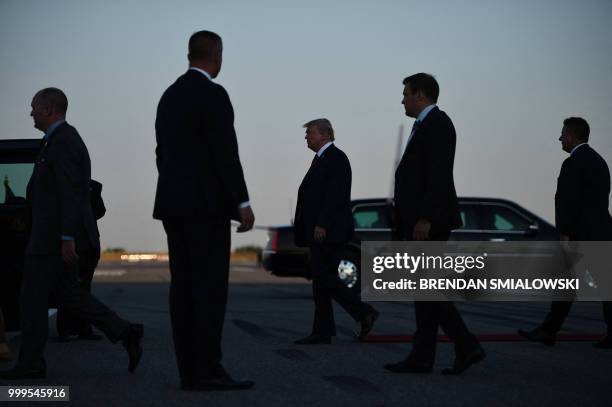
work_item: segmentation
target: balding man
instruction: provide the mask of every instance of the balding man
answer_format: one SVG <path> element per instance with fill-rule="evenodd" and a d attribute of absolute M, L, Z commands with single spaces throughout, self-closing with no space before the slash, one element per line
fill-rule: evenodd
<path fill-rule="evenodd" d="M 296 245 L 310 247 L 311 272 L 313 284 L 313 295 L 315 306 L 314 320 L 311 334 L 294 342 L 303 345 L 329 344 L 336 331 L 333 313 L 332 299 L 339 303 L 361 326 L 359 339 L 363 339 L 369 333 L 379 313 L 371 306 L 365 303 L 341 281 L 338 275 L 338 268 L 342 253 L 354 232 L 354 223 L 351 210 L 351 167 L 346 154 L 334 145 L 334 133 L 331 123 L 326 119 L 316 119 L 305 123 L 307 147 L 316 153 L 311 166 L 299 187 L 294 229 Z"/>
<path fill-rule="evenodd" d="M 238 232 L 245 232 L 253 227 L 254 219 L 239 157 L 236 134 L 233 126 L 234 112 L 228 95 L 224 88 L 212 80 L 220 73 L 222 62 L 222 39 L 211 31 L 198 31 L 189 40 L 189 70 L 165 91 L 158 105 L 156 124 L 156 162 L 159 175 L 153 217 L 162 221 L 167 237 L 170 260 L 171 281 L 170 290 L 170 312 L 175 350 L 182 389 L 196 391 L 248 389 L 254 385 L 252 381 L 231 379 L 222 365 L 221 339 L 227 300 L 230 246 L 230 222 L 232 218 L 241 221 Z"/>
<path fill-rule="evenodd" d="M 99 236 L 91 205 L 90 196 L 91 169 L 88 151 L 76 129 L 67 123 L 65 119 L 68 103 L 65 94 L 58 88 L 46 88 L 36 94 L 31 103 L 34 126 L 45 134 L 27 189 L 27 199 L 31 206 L 32 223 L 29 241 L 27 246 L 20 301 L 20 309 L 22 340 L 18 363 L 13 369 L 0 373 L 0 379 L 45 378 L 46 374 L 44 351 L 48 333 L 48 299 L 51 292 L 55 294 L 59 306 L 79 319 L 91 323 L 105 334 L 113 343 L 121 340 L 129 355 L 128 371 L 133 372 L 140 360 L 142 353 L 143 326 L 123 320 L 79 285 L 78 278 L 79 253 L 99 249 Z"/>

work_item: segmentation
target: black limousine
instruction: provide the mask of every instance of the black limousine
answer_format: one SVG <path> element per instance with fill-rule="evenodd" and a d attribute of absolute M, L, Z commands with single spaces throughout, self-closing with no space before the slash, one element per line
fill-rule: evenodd
<path fill-rule="evenodd" d="M 463 197 L 458 199 L 463 223 L 462 227 L 452 231 L 450 240 L 461 241 L 522 241 L 526 240 L 541 241 L 554 241 L 559 239 L 558 233 L 554 227 L 543 219 L 519 205 L 509 200 L 494 198 Z M 338 273 L 341 280 L 349 287 L 360 290 L 360 241 L 392 241 L 392 200 L 384 198 L 352 200 L 352 211 L 355 224 L 355 232 L 354 239 L 346 245 L 342 259 L 338 265 Z M 297 276 L 310 278 L 309 257 L 309 249 L 295 246 L 292 225 L 268 227 L 268 241 L 263 252 L 263 265 L 266 270 L 276 276 L 289 277 Z"/>

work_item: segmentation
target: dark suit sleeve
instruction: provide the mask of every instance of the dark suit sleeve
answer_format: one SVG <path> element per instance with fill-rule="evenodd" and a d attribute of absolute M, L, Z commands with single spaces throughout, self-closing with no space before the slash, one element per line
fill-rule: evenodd
<path fill-rule="evenodd" d="M 249 198 L 242 167 L 240 162 L 236 135 L 234 127 L 234 112 L 227 92 L 220 86 L 215 86 L 216 97 L 211 105 L 211 136 L 209 139 L 216 172 L 220 178 L 225 189 L 229 191 L 236 205 L 248 201 Z"/>
<path fill-rule="evenodd" d="M 437 120 L 432 122 L 425 137 L 424 161 L 425 169 L 425 180 L 424 197 L 421 212 L 418 217 L 433 223 L 440 222 L 444 222 L 445 214 L 442 213 L 447 204 L 446 199 L 448 187 L 453 184 L 453 168 L 456 138 L 454 130 L 449 122 L 441 120 Z"/>
<path fill-rule="evenodd" d="M 330 167 L 326 177 L 323 194 L 322 205 L 316 220 L 316 225 L 328 230 L 334 222 L 334 216 L 341 212 L 342 208 L 350 201 L 351 179 L 351 170 L 349 160 L 342 156 L 334 157 L 333 163 Z"/>
<path fill-rule="evenodd" d="M 580 203 L 580 184 L 579 175 L 577 169 L 572 166 L 572 163 L 569 158 L 563 162 L 557 184 L 557 189 L 555 197 L 555 218 L 557 228 L 561 235 L 572 236 L 576 231 L 576 226 L 573 220 L 577 218 L 577 213 Z"/>
<path fill-rule="evenodd" d="M 80 213 L 79 205 L 77 201 L 78 193 L 78 188 L 83 185 L 83 180 L 84 174 L 79 173 L 80 167 L 79 163 L 81 158 L 79 152 L 78 145 L 71 140 L 71 137 L 58 134 L 53 146 L 53 154 L 50 158 L 61 200 L 61 235 L 75 237 L 77 232 Z"/>

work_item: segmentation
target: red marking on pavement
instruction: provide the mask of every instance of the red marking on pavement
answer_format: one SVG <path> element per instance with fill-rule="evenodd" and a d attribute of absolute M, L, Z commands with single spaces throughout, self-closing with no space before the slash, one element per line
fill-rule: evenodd
<path fill-rule="evenodd" d="M 572 342 L 595 341 L 600 340 L 603 336 L 602 334 L 582 333 L 563 333 L 557 335 L 556 342 Z M 509 334 L 484 334 L 476 335 L 477 339 L 482 342 L 517 342 L 528 341 L 519 334 Z M 362 341 L 367 342 L 413 342 L 413 335 L 369 335 Z M 451 341 L 449 337 L 445 335 L 438 335 L 437 340 L 441 342 L 449 342 Z"/>

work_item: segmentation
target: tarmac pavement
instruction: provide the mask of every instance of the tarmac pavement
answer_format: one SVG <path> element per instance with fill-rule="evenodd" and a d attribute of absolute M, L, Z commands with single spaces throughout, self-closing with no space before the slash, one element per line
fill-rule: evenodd
<path fill-rule="evenodd" d="M 552 347 L 520 341 L 508 341 L 519 328 L 532 328 L 545 316 L 547 303 L 462 303 L 458 306 L 472 332 L 498 340 L 482 342 L 488 358 L 458 377 L 440 375 L 440 370 L 451 364 L 454 356 L 451 343 L 439 343 L 434 373 L 423 375 L 391 374 L 382 368 L 383 364 L 402 360 L 410 350 L 411 344 L 394 342 L 357 343 L 353 333 L 358 327 L 342 309 L 335 307 L 338 335 L 332 345 L 294 346 L 293 341 L 308 334 L 311 328 L 313 308 L 310 283 L 302 279 L 286 279 L 274 277 L 251 265 L 234 265 L 231 274 L 230 294 L 224 334 L 224 366 L 234 376 L 256 380 L 255 389 L 245 391 L 200 393 L 180 391 L 174 356 L 168 310 L 168 264 L 101 264 L 94 285 L 94 294 L 126 319 L 145 323 L 144 357 L 135 374 L 127 373 L 127 355 L 119 344 L 114 345 L 107 341 L 58 343 L 55 339 L 54 316 L 50 318 L 51 335 L 46 352 L 48 379 L 9 383 L 15 385 L 70 385 L 71 405 L 95 406 L 422 406 L 612 406 L 611 378 L 612 350 L 595 350 L 588 341 L 561 342 Z M 414 331 L 414 317 L 412 303 L 372 303 L 381 313 L 371 338 L 399 338 Z M 565 332 L 579 339 L 604 332 L 600 303 L 576 303 L 565 326 Z M 19 343 L 19 335 L 12 335 L 10 341 L 14 353 Z"/>

